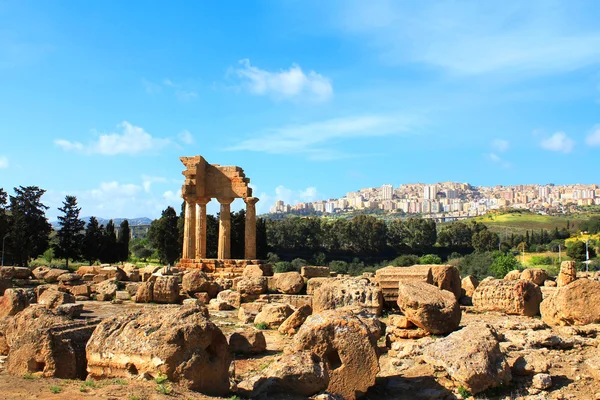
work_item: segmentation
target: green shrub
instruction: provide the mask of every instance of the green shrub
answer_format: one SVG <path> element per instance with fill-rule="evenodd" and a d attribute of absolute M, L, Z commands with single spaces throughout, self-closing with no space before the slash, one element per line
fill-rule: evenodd
<path fill-rule="evenodd" d="M 347 274 L 348 272 L 348 265 L 346 262 L 337 260 L 335 261 L 330 261 L 329 266 L 330 270 L 339 274 Z"/>
<path fill-rule="evenodd" d="M 300 271 L 303 266 L 309 265 L 309 263 L 305 260 L 300 258 L 296 258 L 291 262 L 291 266 L 292 266 L 294 271 Z"/>
<path fill-rule="evenodd" d="M 472 394 L 466 389 L 462 386 L 459 386 L 458 388 L 458 392 L 460 396 L 464 399 L 467 399 L 472 397 Z"/>
<path fill-rule="evenodd" d="M 277 273 L 287 272 L 291 272 L 296 270 L 293 265 L 289 262 L 285 261 L 280 261 L 276 263 L 275 263 L 273 267 L 273 271 Z"/>
<path fill-rule="evenodd" d="M 60 393 L 62 391 L 61 387 L 54 385 L 52 387 L 51 385 L 49 389 L 51 393 L 56 394 Z"/>
<path fill-rule="evenodd" d="M 433 254 L 429 254 L 422 256 L 419 260 L 419 264 L 441 264 L 442 262 L 441 258 L 437 255 Z"/>
<path fill-rule="evenodd" d="M 168 377 L 160 372 L 159 372 L 157 376 L 154 379 L 157 384 L 162 384 L 168 381 Z"/>
<path fill-rule="evenodd" d="M 254 325 L 257 329 L 261 330 L 265 330 L 269 329 L 269 325 L 264 322 L 262 322 Z"/>
<path fill-rule="evenodd" d="M 410 254 L 408 255 L 402 255 L 396 258 L 392 261 L 392 265 L 395 266 L 399 267 L 410 266 L 419 264 L 419 257 L 415 255 Z"/>
<path fill-rule="evenodd" d="M 532 256 L 529 260 L 529 265 L 535 266 L 546 265 L 552 265 L 556 260 L 557 262 L 557 258 L 548 256 Z"/>
<path fill-rule="evenodd" d="M 158 392 L 165 395 L 170 395 L 172 392 L 172 387 L 170 384 L 166 384 L 162 383 L 164 384 L 158 384 L 156 388 L 157 392 Z"/>

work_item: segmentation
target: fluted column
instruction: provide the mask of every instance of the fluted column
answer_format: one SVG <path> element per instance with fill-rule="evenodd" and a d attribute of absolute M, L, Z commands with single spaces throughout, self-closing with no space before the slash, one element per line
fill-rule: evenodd
<path fill-rule="evenodd" d="M 220 198 L 216 200 L 218 200 L 220 204 L 219 232 L 218 245 L 218 252 L 217 259 L 231 259 L 231 252 L 230 248 L 231 242 L 230 232 L 231 228 L 230 213 L 230 205 L 233 201 L 233 199 L 224 199 Z"/>
<path fill-rule="evenodd" d="M 248 197 L 244 199 L 246 204 L 245 229 L 245 259 L 256 259 L 256 208 L 255 206 L 259 199 L 255 197 Z"/>
<path fill-rule="evenodd" d="M 184 200 L 186 203 L 185 207 L 184 230 L 183 251 L 182 258 L 186 259 L 195 258 L 195 238 L 196 222 L 196 209 L 195 211 L 196 204 L 194 200 L 188 198 Z"/>
<path fill-rule="evenodd" d="M 206 226 L 207 222 L 206 213 L 206 206 L 209 201 L 210 203 L 210 198 L 198 198 L 196 201 L 196 231 L 195 258 L 198 259 L 202 259 L 206 258 Z"/>

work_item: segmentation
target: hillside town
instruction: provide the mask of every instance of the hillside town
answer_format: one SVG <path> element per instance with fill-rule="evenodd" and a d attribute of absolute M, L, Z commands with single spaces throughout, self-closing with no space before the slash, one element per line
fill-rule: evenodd
<path fill-rule="evenodd" d="M 499 185 L 491 187 L 470 185 L 469 183 L 443 182 L 445 183 L 425 184 L 421 183 L 403 184 L 396 188 L 389 184 L 385 184 L 380 187 L 359 189 L 359 191 L 349 192 L 343 198 L 298 203 L 294 205 L 286 204 L 279 199 L 270 210 L 270 214 L 292 212 L 333 214 L 369 210 L 375 211 L 379 210 L 388 213 L 421 215 L 425 217 L 438 219 L 454 219 L 467 218 L 486 214 L 488 211 L 509 208 L 525 209 L 542 214 L 559 215 L 575 206 L 583 206 L 600 205 L 600 189 L 598 184 L 587 185 L 581 184 L 559 185 L 550 184 L 544 185 L 537 184 L 506 186 Z"/>

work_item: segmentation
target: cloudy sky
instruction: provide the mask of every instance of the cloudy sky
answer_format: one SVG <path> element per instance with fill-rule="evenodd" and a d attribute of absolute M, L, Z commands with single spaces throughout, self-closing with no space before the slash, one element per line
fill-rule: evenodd
<path fill-rule="evenodd" d="M 52 220 L 65 194 L 77 195 L 84 214 L 102 217 L 157 217 L 168 204 L 179 209 L 182 166 L 178 156 L 202 154 L 209 162 L 243 167 L 261 201 L 256 205 L 262 213 L 277 199 L 293 202 L 344 196 L 347 191 L 390 183 L 457 181 L 481 185 L 533 183 L 598 183 L 600 145 L 600 3 L 593 1 L 521 1 L 517 2 L 439 1 L 174 1 L 0 1 L 0 186 L 10 191 L 17 185 L 37 185 L 48 191 L 44 198 Z M 214 201 L 208 210 L 218 209 Z"/>

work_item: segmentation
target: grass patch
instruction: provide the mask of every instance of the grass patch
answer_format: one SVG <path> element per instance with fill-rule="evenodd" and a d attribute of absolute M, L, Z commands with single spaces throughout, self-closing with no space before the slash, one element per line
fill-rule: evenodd
<path fill-rule="evenodd" d="M 31 380 L 36 379 L 37 379 L 37 376 L 34 375 L 30 373 L 26 373 L 21 376 L 25 379 Z"/>
<path fill-rule="evenodd" d="M 125 386 L 128 385 L 128 381 L 124 379 L 114 379 L 113 382 L 113 384 Z"/>
<path fill-rule="evenodd" d="M 262 363 L 258 366 L 258 370 L 261 371 L 265 370 L 271 363 L 273 361 L 267 361 Z"/>
<path fill-rule="evenodd" d="M 88 388 L 96 388 L 96 382 L 92 380 L 87 380 L 83 382 L 82 386 L 84 386 Z"/>
<path fill-rule="evenodd" d="M 130 397 L 129 395 L 129 400 L 140 400 L 140 397 L 139 397 L 135 395 L 131 395 Z"/>
<path fill-rule="evenodd" d="M 466 389 L 462 386 L 459 386 L 458 389 L 458 393 L 463 399 L 467 399 L 472 397 L 472 394 Z"/>
<path fill-rule="evenodd" d="M 262 322 L 254 325 L 255 327 L 256 328 L 260 330 L 268 330 L 269 328 L 268 324 Z"/>
<path fill-rule="evenodd" d="M 62 390 L 62 388 L 58 386 L 54 385 L 52 387 L 51 385 L 49 389 L 51 393 L 56 394 L 60 393 Z"/>
<path fill-rule="evenodd" d="M 172 386 L 169 384 L 162 383 L 157 385 L 156 390 L 158 392 L 165 395 L 170 395 L 172 392 Z"/>
<path fill-rule="evenodd" d="M 159 385 L 163 384 L 168 381 L 168 377 L 165 375 L 159 372 L 157 376 L 154 378 L 155 382 Z"/>

